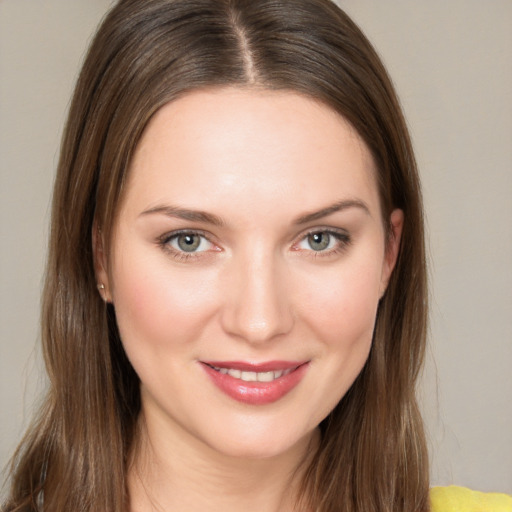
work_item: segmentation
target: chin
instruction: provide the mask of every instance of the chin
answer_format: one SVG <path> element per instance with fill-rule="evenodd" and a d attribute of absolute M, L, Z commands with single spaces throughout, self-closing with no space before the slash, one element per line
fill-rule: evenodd
<path fill-rule="evenodd" d="M 209 432 L 208 439 L 203 438 L 209 448 L 226 457 L 233 458 L 259 460 L 277 458 L 289 453 L 306 452 L 308 448 L 319 436 L 319 430 L 317 426 L 294 430 L 289 421 L 283 421 L 273 426 L 264 423 L 259 425 L 253 422 L 243 428 L 225 429 L 221 432 Z"/>

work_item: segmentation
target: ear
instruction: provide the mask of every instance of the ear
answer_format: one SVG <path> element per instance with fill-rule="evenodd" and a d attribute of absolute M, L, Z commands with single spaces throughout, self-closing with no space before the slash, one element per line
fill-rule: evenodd
<path fill-rule="evenodd" d="M 99 226 L 96 221 L 94 221 L 92 231 L 92 243 L 94 266 L 98 290 L 101 297 L 105 302 L 112 302 L 112 297 L 111 297 L 108 273 L 107 271 L 108 267 L 107 256 L 104 247 L 105 247 L 103 234 Z"/>
<path fill-rule="evenodd" d="M 380 293 L 381 299 L 387 288 L 391 276 L 397 260 L 399 251 L 404 219 L 404 215 L 402 209 L 395 209 L 391 214 L 389 223 L 390 227 L 390 231 L 386 241 L 385 254 L 381 277 L 381 288 Z"/>

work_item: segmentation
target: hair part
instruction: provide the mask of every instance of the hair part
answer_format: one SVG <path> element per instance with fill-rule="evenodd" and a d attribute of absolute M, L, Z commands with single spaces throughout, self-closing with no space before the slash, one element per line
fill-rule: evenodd
<path fill-rule="evenodd" d="M 415 395 L 415 385 L 424 355 L 426 330 L 426 278 L 421 195 L 412 146 L 392 83 L 373 47 L 346 14 L 327 0 L 122 0 L 112 8 L 94 37 L 75 90 L 62 143 L 54 193 L 48 262 L 43 298 L 42 333 L 44 356 L 50 382 L 46 401 L 12 461 L 11 491 L 6 507 L 9 512 L 43 510 L 62 511 L 124 511 L 129 500 L 126 476 L 140 409 L 139 380 L 124 352 L 111 305 L 105 306 L 97 292 L 91 239 L 94 224 L 100 225 L 107 256 L 133 153 L 151 117 L 164 105 L 196 89 L 231 86 L 293 91 L 318 100 L 344 117 L 364 140 L 375 160 L 383 218 L 388 219 L 393 208 L 403 209 L 405 218 L 398 261 L 378 310 L 373 343 L 368 362 L 349 391 L 321 425 L 321 444 L 306 472 L 299 502 L 306 507 L 321 512 L 428 511 L 428 467 L 425 440 Z"/>

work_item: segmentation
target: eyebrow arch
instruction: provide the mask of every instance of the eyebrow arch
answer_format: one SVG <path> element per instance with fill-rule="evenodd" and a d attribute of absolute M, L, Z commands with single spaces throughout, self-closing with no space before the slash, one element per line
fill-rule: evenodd
<path fill-rule="evenodd" d="M 294 223 L 298 225 L 304 224 L 315 221 L 332 214 L 341 211 L 351 208 L 358 208 L 362 209 L 365 213 L 371 216 L 368 206 L 362 201 L 357 199 L 356 199 L 351 200 L 343 200 L 335 203 L 320 210 L 314 212 L 308 213 L 297 218 Z"/>
<path fill-rule="evenodd" d="M 156 206 L 144 211 L 139 215 L 143 216 L 153 214 L 162 214 L 167 216 L 195 222 L 201 222 L 211 224 L 215 226 L 221 227 L 225 225 L 225 222 L 219 217 L 210 213 L 198 210 L 193 210 L 174 206 L 164 205 Z"/>

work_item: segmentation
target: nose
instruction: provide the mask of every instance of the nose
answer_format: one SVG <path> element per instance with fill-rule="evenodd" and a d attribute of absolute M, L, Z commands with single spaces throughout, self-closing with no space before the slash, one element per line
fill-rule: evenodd
<path fill-rule="evenodd" d="M 279 257 L 273 257 L 260 250 L 258 255 L 254 252 L 249 256 L 240 258 L 230 266 L 225 284 L 225 299 L 221 317 L 223 330 L 231 335 L 242 339 L 252 344 L 261 344 L 291 332 L 294 322 L 291 298 L 289 294 L 288 278 L 285 262 L 279 261 Z"/>

